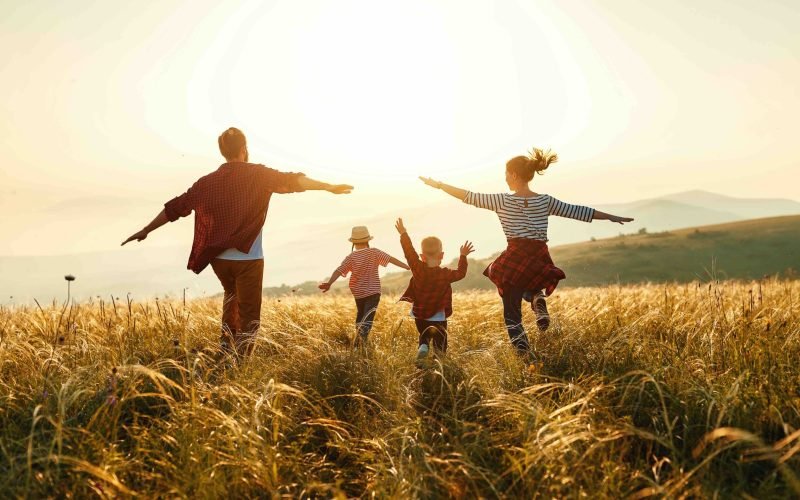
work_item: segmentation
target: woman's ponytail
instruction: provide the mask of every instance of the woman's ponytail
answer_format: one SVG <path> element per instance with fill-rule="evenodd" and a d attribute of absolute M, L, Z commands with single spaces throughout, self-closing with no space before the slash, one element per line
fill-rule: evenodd
<path fill-rule="evenodd" d="M 558 155 L 550 150 L 544 150 L 537 148 L 535 148 L 529 152 L 528 158 L 534 172 L 542 174 L 551 164 L 558 162 Z"/>
<path fill-rule="evenodd" d="M 537 148 L 533 148 L 527 156 L 518 156 L 513 158 L 506 163 L 507 170 L 515 174 L 526 182 L 531 181 L 536 173 L 542 174 L 550 165 L 558 161 L 558 155 L 548 150 L 544 150 Z"/>

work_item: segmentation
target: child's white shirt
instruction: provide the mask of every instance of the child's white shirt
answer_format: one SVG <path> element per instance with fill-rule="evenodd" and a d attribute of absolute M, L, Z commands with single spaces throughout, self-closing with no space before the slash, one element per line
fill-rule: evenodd
<path fill-rule="evenodd" d="M 437 313 L 430 317 L 425 320 L 427 321 L 445 321 L 446 319 L 445 313 L 444 309 L 440 309 Z M 416 319 L 416 318 L 413 313 L 413 307 L 410 313 L 410 317 Z"/>

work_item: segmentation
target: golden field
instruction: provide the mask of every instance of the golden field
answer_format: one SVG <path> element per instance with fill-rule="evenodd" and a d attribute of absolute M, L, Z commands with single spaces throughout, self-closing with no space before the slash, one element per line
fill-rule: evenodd
<path fill-rule="evenodd" d="M 239 365 L 217 357 L 220 300 L 155 300 L 144 303 L 104 299 L 70 306 L 6 307 L 0 310 L 0 497 L 365 497 L 415 498 L 574 497 L 731 497 L 779 498 L 800 496 L 800 281 L 769 281 L 617 286 L 560 290 L 548 301 L 554 322 L 547 334 L 528 331 L 544 366 L 532 373 L 514 355 L 503 326 L 500 301 L 494 292 L 460 292 L 455 295 L 448 354 L 427 371 L 415 368 L 416 334 L 406 305 L 384 296 L 366 353 L 350 349 L 355 309 L 351 297 L 291 297 L 264 300 L 262 331 L 253 356 Z M 526 326 L 535 331 L 531 310 L 526 310 Z"/>

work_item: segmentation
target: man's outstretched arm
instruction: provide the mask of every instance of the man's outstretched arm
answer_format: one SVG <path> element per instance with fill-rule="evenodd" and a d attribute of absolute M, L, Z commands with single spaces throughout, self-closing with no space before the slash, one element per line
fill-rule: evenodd
<path fill-rule="evenodd" d="M 149 233 L 169 222 L 177 220 L 178 218 L 187 216 L 193 211 L 196 201 L 196 196 L 197 192 L 195 184 L 184 193 L 176 197 L 164 204 L 162 211 L 145 227 L 132 235 L 121 244 L 124 245 L 132 240 L 141 241 L 145 239 Z"/>
<path fill-rule="evenodd" d="M 139 231 L 135 233 L 125 240 L 121 245 L 124 245 L 132 240 L 141 241 L 145 239 L 149 233 L 169 222 L 169 220 L 164 209 L 149 223 L 149 224 Z"/>

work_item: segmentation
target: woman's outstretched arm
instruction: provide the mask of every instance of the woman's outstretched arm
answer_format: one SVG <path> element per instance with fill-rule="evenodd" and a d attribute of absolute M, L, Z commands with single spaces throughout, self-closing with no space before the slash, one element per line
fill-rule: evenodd
<path fill-rule="evenodd" d="M 432 179 L 427 177 L 418 177 L 427 185 L 442 190 L 448 194 L 463 201 L 466 196 L 467 196 L 468 192 L 467 190 L 461 189 Z"/>
<path fill-rule="evenodd" d="M 627 222 L 631 222 L 635 219 L 631 218 L 618 216 L 595 210 L 593 216 L 592 220 L 608 220 L 615 223 L 623 224 Z"/>

